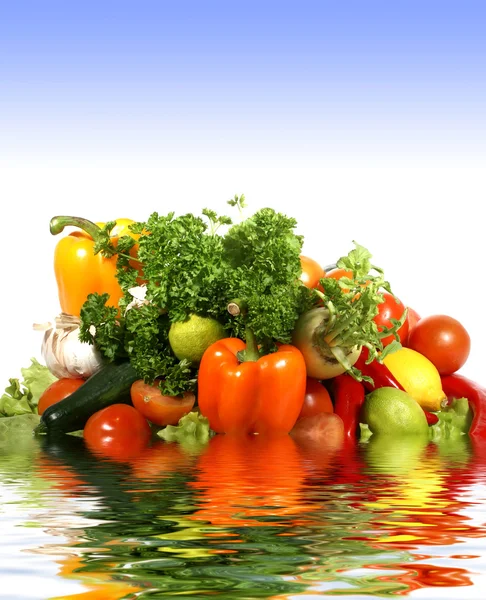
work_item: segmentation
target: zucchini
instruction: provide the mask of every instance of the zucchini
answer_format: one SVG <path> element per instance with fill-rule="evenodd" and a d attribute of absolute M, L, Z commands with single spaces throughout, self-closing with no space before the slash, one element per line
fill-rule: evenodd
<path fill-rule="evenodd" d="M 129 399 L 129 394 L 132 383 L 140 378 L 130 362 L 109 363 L 103 367 L 89 378 L 85 383 L 66 398 L 48 407 L 41 416 L 41 420 L 35 431 L 36 434 L 43 433 L 69 433 L 75 431 L 82 430 L 90 417 L 96 412 L 113 404 L 120 402 L 126 403 Z"/>

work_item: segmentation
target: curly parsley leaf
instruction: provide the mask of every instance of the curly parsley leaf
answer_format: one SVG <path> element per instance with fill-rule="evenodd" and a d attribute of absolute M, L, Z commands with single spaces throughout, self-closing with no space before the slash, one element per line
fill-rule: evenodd
<path fill-rule="evenodd" d="M 229 230 L 223 241 L 226 259 L 229 265 L 227 272 L 227 292 L 231 297 L 243 300 L 246 305 L 246 315 L 236 319 L 232 325 L 233 333 L 244 338 L 244 324 L 251 328 L 259 344 L 270 346 L 276 342 L 289 343 L 295 323 L 299 315 L 312 304 L 311 292 L 300 283 L 299 278 L 301 271 L 300 255 L 304 238 L 294 233 L 296 221 L 269 208 L 264 208 Z"/>
<path fill-rule="evenodd" d="M 171 321 L 184 321 L 193 313 L 217 318 L 224 313 L 224 263 L 222 239 L 219 235 L 208 235 L 208 227 L 202 218 L 189 214 L 178 217 L 171 213 L 164 217 L 154 212 L 144 226 L 146 233 L 140 237 L 138 256 L 143 265 L 144 276 L 147 281 L 147 300 L 166 311 Z"/>

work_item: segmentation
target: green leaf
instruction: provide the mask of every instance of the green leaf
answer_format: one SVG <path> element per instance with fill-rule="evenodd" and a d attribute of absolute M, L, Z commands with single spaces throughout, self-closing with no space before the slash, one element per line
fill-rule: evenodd
<path fill-rule="evenodd" d="M 12 378 L 9 380 L 10 384 L 5 388 L 5 392 L 0 398 L 0 417 L 9 417 L 26 414 L 37 413 L 37 406 L 40 397 L 47 387 L 58 379 L 51 373 L 46 366 L 42 365 L 34 358 L 32 358 L 30 367 L 21 369 L 23 380 Z"/>
<path fill-rule="evenodd" d="M 58 379 L 51 373 L 47 367 L 39 363 L 35 358 L 31 358 L 31 365 L 26 368 L 21 368 L 21 373 L 23 377 L 23 384 L 29 391 L 32 395 L 31 402 L 33 405 L 37 406 L 40 397 L 47 387 Z"/>
<path fill-rule="evenodd" d="M 200 447 L 206 445 L 213 433 L 210 429 L 208 419 L 195 411 L 191 411 L 180 419 L 177 426 L 168 425 L 157 433 L 158 437 L 168 442 L 177 442 L 184 446 L 194 448 Z"/>
<path fill-rule="evenodd" d="M 440 442 L 444 440 L 455 440 L 467 434 L 471 425 L 473 417 L 473 412 L 466 397 L 452 400 L 450 404 L 442 410 L 436 413 L 439 419 L 439 422 L 429 427 L 429 439 L 434 442 Z"/>

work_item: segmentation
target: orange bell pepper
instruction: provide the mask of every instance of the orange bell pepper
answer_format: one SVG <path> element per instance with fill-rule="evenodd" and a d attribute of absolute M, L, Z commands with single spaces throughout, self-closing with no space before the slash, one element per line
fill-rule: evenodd
<path fill-rule="evenodd" d="M 219 433 L 236 434 L 242 435 L 250 433 L 269 434 L 287 434 L 293 427 L 300 413 L 305 398 L 306 380 L 306 368 L 304 359 L 301 353 L 296 347 L 289 345 L 281 345 L 276 352 L 259 358 L 257 350 L 249 351 L 244 342 L 237 338 L 227 338 L 218 341 L 210 346 L 204 354 L 200 364 L 198 378 L 198 403 L 201 414 L 208 418 L 211 429 Z"/>
<path fill-rule="evenodd" d="M 100 252 L 95 254 L 94 247 L 104 225 L 103 223 L 96 224 L 86 219 L 66 216 L 55 216 L 50 223 L 50 230 L 53 235 L 60 234 L 68 225 L 80 228 L 60 240 L 56 246 L 54 254 L 54 268 L 58 289 L 59 298 L 62 311 L 71 315 L 80 316 L 80 311 L 89 294 L 97 292 L 110 294 L 106 305 L 117 307 L 123 293 L 116 277 L 117 255 L 106 257 Z M 110 233 L 110 238 L 115 248 L 119 237 L 127 234 L 137 240 L 137 236 L 127 228 L 135 221 L 128 219 L 117 219 L 116 224 Z M 136 246 L 131 249 L 130 255 L 136 257 Z"/>

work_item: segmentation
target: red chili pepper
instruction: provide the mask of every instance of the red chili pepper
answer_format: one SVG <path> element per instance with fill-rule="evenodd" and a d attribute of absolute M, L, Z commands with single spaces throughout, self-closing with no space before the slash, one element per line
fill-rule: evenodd
<path fill-rule="evenodd" d="M 332 383 L 334 402 L 334 412 L 344 421 L 345 441 L 356 441 L 358 432 L 360 411 L 365 399 L 365 389 L 362 383 L 356 380 L 348 374 L 343 374 L 333 378 Z"/>
<path fill-rule="evenodd" d="M 400 390 L 405 391 L 403 387 L 394 376 L 385 364 L 381 363 L 376 360 L 371 361 L 368 365 L 366 362 L 369 356 L 369 352 L 368 348 L 364 347 L 355 365 L 361 372 L 365 376 L 367 376 L 373 379 L 373 384 L 364 380 L 363 384 L 366 390 L 370 392 L 377 388 L 386 387 L 393 387 Z M 427 420 L 428 426 L 433 425 L 439 421 L 438 416 L 422 408 Z"/>
<path fill-rule="evenodd" d="M 377 388 L 388 387 L 393 387 L 400 390 L 405 391 L 403 387 L 394 376 L 384 363 L 380 363 L 376 360 L 374 360 L 368 364 L 366 362 L 369 356 L 369 352 L 368 348 L 364 347 L 357 361 L 354 366 L 361 371 L 362 375 L 370 377 L 374 383 L 363 380 L 363 384 L 366 390 L 370 392 Z"/>
<path fill-rule="evenodd" d="M 469 436 L 472 440 L 477 441 L 486 442 L 486 388 L 459 374 L 454 374 L 441 377 L 442 385 L 442 389 L 449 399 L 466 397 L 473 412 L 473 418 L 469 432 Z"/>
<path fill-rule="evenodd" d="M 437 423 L 438 423 L 439 419 L 438 415 L 434 413 L 428 411 L 424 409 L 422 409 L 425 415 L 428 425 L 431 426 Z"/>

